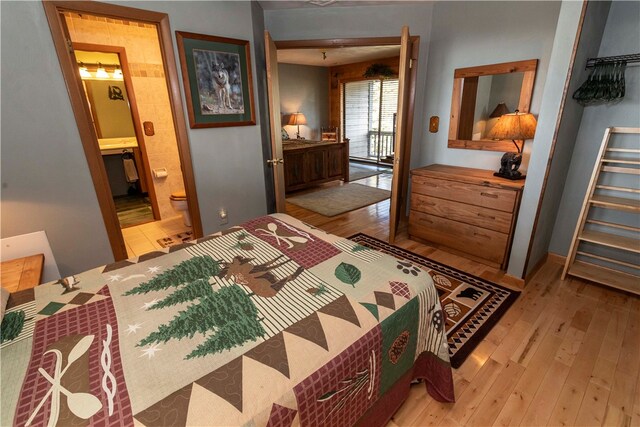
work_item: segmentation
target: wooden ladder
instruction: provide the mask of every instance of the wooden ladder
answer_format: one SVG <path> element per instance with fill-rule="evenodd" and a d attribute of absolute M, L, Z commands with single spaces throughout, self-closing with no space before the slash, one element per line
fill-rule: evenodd
<path fill-rule="evenodd" d="M 562 281 L 568 275 L 578 277 L 640 295 L 640 264 L 619 259 L 612 255 L 616 251 L 608 251 L 605 255 L 594 253 L 594 248 L 611 248 L 640 255 L 640 228 L 634 226 L 596 219 L 590 214 L 595 207 L 625 212 L 631 215 L 632 223 L 637 224 L 640 204 L 640 144 L 631 148 L 614 148 L 609 146 L 612 134 L 640 134 L 640 128 L 611 127 L 606 129 L 604 135 L 578 221 L 562 275 Z M 630 174 L 638 177 L 632 186 L 604 185 L 600 180 L 602 172 L 614 174 Z M 602 192 L 621 194 L 621 197 L 602 194 Z M 583 248 L 589 242 L 593 248 Z"/>

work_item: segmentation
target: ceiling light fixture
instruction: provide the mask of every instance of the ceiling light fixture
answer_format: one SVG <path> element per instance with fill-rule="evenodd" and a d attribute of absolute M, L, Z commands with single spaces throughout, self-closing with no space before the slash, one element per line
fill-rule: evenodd
<path fill-rule="evenodd" d="M 122 71 L 120 67 L 117 67 L 113 73 L 113 78 L 116 79 L 123 79 L 123 75 Z"/>

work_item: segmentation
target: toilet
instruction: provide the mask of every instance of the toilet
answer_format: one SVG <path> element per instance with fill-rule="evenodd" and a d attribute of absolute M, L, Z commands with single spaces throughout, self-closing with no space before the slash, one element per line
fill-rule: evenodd
<path fill-rule="evenodd" d="M 181 213 L 185 226 L 191 227 L 192 224 L 188 208 L 186 193 L 185 191 L 178 191 L 171 194 L 170 198 L 170 202 L 174 210 Z"/>

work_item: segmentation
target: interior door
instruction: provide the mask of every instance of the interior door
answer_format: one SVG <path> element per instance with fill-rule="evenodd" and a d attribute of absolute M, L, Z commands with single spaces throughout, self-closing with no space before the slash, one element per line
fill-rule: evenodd
<path fill-rule="evenodd" d="M 277 49 L 275 44 L 268 31 L 265 31 L 265 47 L 266 55 L 267 83 L 271 136 L 271 146 L 272 158 L 266 161 L 271 165 L 274 181 L 276 208 L 276 212 L 285 212 L 285 186 L 283 164 L 283 155 L 281 131 L 281 118 L 277 53 Z"/>
<path fill-rule="evenodd" d="M 396 129 L 396 138 L 394 150 L 394 161 L 390 207 L 389 242 L 393 243 L 396 237 L 400 220 L 404 215 L 408 182 L 409 158 L 411 147 L 411 135 L 413 122 L 412 113 L 412 107 L 413 99 L 411 87 L 412 45 L 408 26 L 402 27 L 398 90 L 398 103 Z"/>

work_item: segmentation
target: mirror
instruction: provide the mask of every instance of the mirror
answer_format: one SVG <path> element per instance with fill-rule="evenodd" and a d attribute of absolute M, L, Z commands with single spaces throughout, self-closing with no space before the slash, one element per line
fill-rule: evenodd
<path fill-rule="evenodd" d="M 486 138 L 487 133 L 495 124 L 500 116 L 507 113 L 513 112 L 517 109 L 521 112 L 528 112 L 530 104 L 537 65 L 537 59 L 465 68 L 455 70 L 448 147 L 496 151 L 514 151 L 513 141 L 496 141 Z"/>
<path fill-rule="evenodd" d="M 84 88 L 91 112 L 93 123 L 101 149 L 110 148 L 114 144 L 126 145 L 128 149 L 137 146 L 136 131 L 134 125 L 130 96 L 127 90 L 118 53 L 77 50 L 75 52 Z"/>

